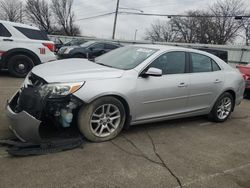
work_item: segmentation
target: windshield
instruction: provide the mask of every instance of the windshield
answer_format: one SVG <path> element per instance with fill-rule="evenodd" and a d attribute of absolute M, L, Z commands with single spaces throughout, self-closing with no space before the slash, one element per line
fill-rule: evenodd
<path fill-rule="evenodd" d="M 66 43 L 65 42 L 65 46 L 72 46 L 81 44 L 85 42 L 85 40 L 74 39 L 70 41 Z"/>
<path fill-rule="evenodd" d="M 142 47 L 130 46 L 125 46 L 127 47 L 122 47 L 112 51 L 99 57 L 95 59 L 95 62 L 98 63 L 111 67 L 117 68 L 120 69 L 129 70 L 134 68 L 145 60 L 157 51 L 157 49 L 146 48 Z"/>
<path fill-rule="evenodd" d="M 93 44 L 97 42 L 95 41 L 89 41 L 83 44 L 81 44 L 81 47 L 88 47 Z"/>

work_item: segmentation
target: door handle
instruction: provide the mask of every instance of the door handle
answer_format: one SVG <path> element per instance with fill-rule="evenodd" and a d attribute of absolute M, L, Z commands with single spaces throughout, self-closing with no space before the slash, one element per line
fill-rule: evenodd
<path fill-rule="evenodd" d="M 177 86 L 181 88 L 183 87 L 187 87 L 187 84 L 185 83 L 181 83 Z"/>
<path fill-rule="evenodd" d="M 12 39 L 3 39 L 3 41 L 8 41 L 12 42 L 14 40 Z"/>
<path fill-rule="evenodd" d="M 214 82 L 215 84 L 223 82 L 219 79 L 216 79 Z"/>

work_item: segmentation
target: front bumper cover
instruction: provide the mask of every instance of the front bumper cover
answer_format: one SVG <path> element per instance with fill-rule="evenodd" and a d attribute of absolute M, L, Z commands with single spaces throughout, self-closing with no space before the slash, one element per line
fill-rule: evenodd
<path fill-rule="evenodd" d="M 9 118 L 11 126 L 9 127 L 16 136 L 18 138 L 22 141 L 25 142 L 32 142 L 34 143 L 41 142 L 41 138 L 39 133 L 39 129 L 41 122 L 26 112 L 24 111 L 18 112 L 20 113 L 15 113 L 8 104 L 6 107 L 6 113 Z"/>

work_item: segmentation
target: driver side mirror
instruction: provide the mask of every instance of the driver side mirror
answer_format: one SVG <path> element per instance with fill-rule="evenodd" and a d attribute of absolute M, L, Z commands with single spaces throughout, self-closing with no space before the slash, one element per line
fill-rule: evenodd
<path fill-rule="evenodd" d="M 92 51 L 95 49 L 92 47 L 90 47 L 89 50 Z"/>
<path fill-rule="evenodd" d="M 142 74 L 143 77 L 152 76 L 159 76 L 157 77 L 162 76 L 162 70 L 157 68 L 151 67 L 147 70 L 147 71 Z"/>

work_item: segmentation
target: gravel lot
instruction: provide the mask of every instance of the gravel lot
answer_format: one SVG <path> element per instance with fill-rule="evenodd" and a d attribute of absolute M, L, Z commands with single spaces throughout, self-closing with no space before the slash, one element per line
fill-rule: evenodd
<path fill-rule="evenodd" d="M 6 153 L 5 148 L 0 148 L 0 188 L 17 187 L 33 188 L 44 187 L 139 187 L 184 187 L 197 188 L 203 187 L 250 188 L 250 100 L 244 100 L 242 104 L 236 108 L 230 119 L 226 122 L 222 124 L 218 124 L 210 122 L 204 117 L 198 117 L 137 126 L 131 127 L 130 130 L 122 132 L 119 137 L 109 142 L 101 143 L 86 143 L 83 148 L 59 153 L 40 156 L 20 158 L 11 157 Z M 17 90 L 21 83 L 22 79 L 11 78 L 7 73 L 0 73 L 0 138 L 4 138 L 12 136 L 8 129 L 9 124 L 6 117 L 4 108 L 7 99 Z"/>

